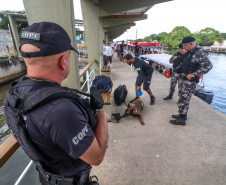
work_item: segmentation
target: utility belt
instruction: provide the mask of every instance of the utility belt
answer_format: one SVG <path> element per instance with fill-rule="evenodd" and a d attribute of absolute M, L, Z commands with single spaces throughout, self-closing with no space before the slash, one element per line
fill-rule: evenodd
<path fill-rule="evenodd" d="M 80 178 L 80 179 L 73 177 L 61 177 L 53 175 L 50 174 L 42 171 L 43 170 L 37 170 L 39 171 L 39 175 L 40 181 L 42 184 L 43 185 L 88 185 L 90 184 L 95 185 L 99 185 L 99 183 L 95 181 L 90 181 L 90 170 L 83 172 Z"/>
<path fill-rule="evenodd" d="M 182 80 L 187 80 L 191 82 L 199 83 L 199 76 L 192 77 L 190 81 L 186 76 L 180 76 L 180 78 L 184 79 Z"/>

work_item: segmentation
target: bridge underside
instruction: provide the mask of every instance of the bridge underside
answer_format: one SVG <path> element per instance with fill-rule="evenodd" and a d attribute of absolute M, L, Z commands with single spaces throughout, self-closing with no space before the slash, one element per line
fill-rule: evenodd
<path fill-rule="evenodd" d="M 147 14 L 145 14 L 148 10 L 156 4 L 172 0 L 144 0 L 140 1 L 134 0 L 122 0 L 118 1 L 106 0 L 81 0 L 81 4 L 85 31 L 85 37 L 89 60 L 97 59 L 91 68 L 96 70 L 98 75 L 100 72 L 100 68 L 101 54 L 103 49 L 102 44 L 102 40 L 111 41 L 120 36 L 127 30 L 136 25 L 135 21 L 147 19 Z M 76 48 L 76 34 L 74 18 L 77 12 L 74 9 L 73 0 L 66 1 L 58 0 L 51 0 L 47 1 L 43 0 L 35 1 L 37 0 L 23 0 L 24 5 L 25 7 L 26 17 L 21 16 L 17 16 L 17 18 L 10 16 L 11 26 L 17 49 L 18 48 L 20 41 L 18 33 L 16 30 L 15 26 L 18 21 L 28 21 L 29 25 L 30 25 L 36 22 L 49 21 L 54 22 L 62 26 L 68 33 L 72 41 L 72 45 Z M 73 52 L 71 58 L 71 72 L 68 78 L 64 80 L 63 85 L 80 89 L 79 75 L 78 58 Z"/>

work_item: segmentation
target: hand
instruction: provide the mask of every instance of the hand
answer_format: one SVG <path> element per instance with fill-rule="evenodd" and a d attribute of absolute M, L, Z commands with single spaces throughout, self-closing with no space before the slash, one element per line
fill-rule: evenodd
<path fill-rule="evenodd" d="M 102 122 L 103 123 L 108 122 L 109 118 L 109 114 L 106 112 L 102 110 L 101 110 L 97 112 L 96 111 L 95 118 L 98 123 Z"/>
<path fill-rule="evenodd" d="M 174 56 L 173 58 L 173 62 L 176 58 L 177 60 L 177 56 Z"/>
<path fill-rule="evenodd" d="M 187 77 L 188 80 L 192 80 L 190 79 L 196 76 L 195 75 L 191 73 L 192 74 L 188 74 Z"/>

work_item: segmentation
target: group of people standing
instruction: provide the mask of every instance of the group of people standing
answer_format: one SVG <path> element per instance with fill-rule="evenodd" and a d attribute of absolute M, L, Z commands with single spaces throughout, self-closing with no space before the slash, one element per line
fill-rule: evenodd
<path fill-rule="evenodd" d="M 159 54 L 158 51 L 152 50 L 149 49 L 151 48 L 145 48 L 145 49 L 140 46 L 140 44 L 139 46 L 137 42 L 135 42 L 135 46 L 134 47 L 133 52 L 135 56 L 135 57 L 139 57 L 140 54 Z"/>
<path fill-rule="evenodd" d="M 170 89 L 169 94 L 164 100 L 169 100 L 173 98 L 173 96 L 177 82 L 178 82 L 178 94 L 179 98 L 178 103 L 179 114 L 171 116 L 174 118 L 177 120 L 170 120 L 170 123 L 176 125 L 186 125 L 187 115 L 189 107 L 191 97 L 193 93 L 196 88 L 196 85 L 199 81 L 200 75 L 208 73 L 212 68 L 213 66 L 206 53 L 200 46 L 195 43 L 195 38 L 190 36 L 183 38 L 182 42 L 179 46 L 179 52 L 175 53 L 170 59 L 170 63 L 173 64 L 173 71 L 171 77 Z"/>
<path fill-rule="evenodd" d="M 177 82 L 178 82 L 178 94 L 179 98 L 178 103 L 179 114 L 173 115 L 171 116 L 176 120 L 170 120 L 170 123 L 176 125 L 186 125 L 187 115 L 189 107 L 191 97 L 193 93 L 196 88 L 196 85 L 199 81 L 200 75 L 206 74 L 211 70 L 213 66 L 206 53 L 200 46 L 195 43 L 195 38 L 190 36 L 183 38 L 182 42 L 179 46 L 179 51 L 172 56 L 169 61 L 173 66 L 171 77 L 170 89 L 169 94 L 164 100 L 169 100 L 173 98 L 173 96 Z M 139 58 L 140 46 L 136 44 L 134 48 L 135 58 L 130 54 L 125 55 L 124 59 L 129 65 L 133 64 L 136 68 L 138 73 L 135 86 L 136 86 L 136 91 L 139 91 L 141 88 L 142 83 L 143 85 L 143 89 L 150 95 L 151 103 L 149 104 L 153 105 L 155 103 L 155 99 L 150 88 L 151 81 L 153 70 L 153 68 L 148 65 L 145 61 Z M 136 98 L 140 97 L 136 92 Z"/>

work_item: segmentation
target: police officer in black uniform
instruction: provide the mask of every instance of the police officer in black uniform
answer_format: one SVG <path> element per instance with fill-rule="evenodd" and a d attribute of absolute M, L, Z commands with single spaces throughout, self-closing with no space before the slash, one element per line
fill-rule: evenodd
<path fill-rule="evenodd" d="M 124 41 L 121 42 L 123 43 L 119 46 L 120 50 L 120 61 L 123 62 L 124 51 L 126 48 L 126 44 L 125 46 Z"/>
<path fill-rule="evenodd" d="M 135 42 L 134 53 L 136 57 L 139 57 L 140 53 L 140 47 L 141 49 L 140 44 L 139 46 L 137 42 Z"/>
<path fill-rule="evenodd" d="M 65 30 L 57 24 L 50 22 L 42 22 L 40 23 L 35 23 L 28 27 L 22 34 L 22 41 L 20 47 L 21 54 L 24 58 L 27 68 L 27 75 L 22 77 L 15 82 L 13 87 L 9 92 L 5 101 L 5 111 L 6 121 L 23 148 L 29 156 L 35 163 L 39 173 L 40 181 L 43 185 L 64 184 L 70 185 L 79 184 L 99 184 L 96 182 L 90 182 L 89 177 L 89 173 L 91 169 L 91 165 L 99 165 L 103 160 L 107 146 L 108 138 L 108 132 L 107 123 L 110 116 L 104 111 L 98 111 L 95 115 L 97 125 L 94 131 L 90 124 L 90 113 L 81 99 L 76 96 L 69 93 L 70 89 L 64 92 L 64 88 L 60 85 L 70 72 L 70 56 L 71 50 L 77 51 L 70 44 L 71 40 Z M 55 90 L 62 92 L 54 95 L 53 92 Z M 49 96 L 47 101 L 46 94 L 52 94 L 53 96 Z M 65 98 L 62 94 L 66 94 L 70 97 Z M 42 99 L 46 100 L 46 103 L 39 104 L 44 101 Z M 20 124 L 25 126 L 19 128 Z M 54 99 L 55 95 L 59 98 Z M 75 99 L 69 98 L 75 96 Z M 23 101 L 27 103 L 19 103 Z M 17 132 L 18 128 L 21 131 Z M 20 116 L 23 120 L 19 119 Z"/>
<path fill-rule="evenodd" d="M 179 78 L 178 74 L 175 71 L 175 69 L 179 66 L 183 59 L 183 55 L 184 55 L 186 51 L 186 50 L 182 48 L 184 47 L 183 46 L 181 42 L 179 45 L 179 52 L 176 52 L 170 59 L 169 61 L 172 65 L 173 63 L 173 69 L 171 77 L 170 88 L 169 95 L 163 99 L 166 100 L 172 99 L 173 95 L 174 94 L 176 85 Z"/>
<path fill-rule="evenodd" d="M 172 115 L 173 118 L 176 118 L 176 120 L 170 120 L 170 123 L 176 125 L 186 125 L 187 115 L 187 114 L 189 107 L 190 99 L 192 95 L 192 94 L 196 88 L 196 83 L 200 82 L 199 81 L 199 77 L 201 74 L 205 74 L 209 72 L 212 68 L 213 66 L 206 53 L 200 46 L 196 45 L 194 37 L 189 36 L 182 39 L 183 48 L 187 51 L 184 55 L 184 56 L 183 60 L 181 64 L 176 70 L 177 73 L 180 74 L 180 79 L 181 83 L 179 83 L 179 92 L 180 96 L 178 101 L 179 115 Z"/>
<path fill-rule="evenodd" d="M 138 98 L 139 96 L 137 93 L 137 91 L 140 91 L 141 87 L 142 83 L 143 85 L 143 90 L 145 90 L 150 96 L 150 104 L 153 105 L 154 105 L 155 101 L 155 96 L 153 95 L 151 90 L 150 87 L 153 71 L 153 70 L 152 66 L 151 66 L 143 60 L 137 57 L 134 57 L 130 54 L 126 54 L 124 57 L 126 63 L 130 65 L 133 64 L 136 69 L 137 69 L 138 75 L 137 77 L 135 87 L 136 85 L 136 97 L 134 100 Z M 132 99 L 131 103 L 133 101 Z"/>

